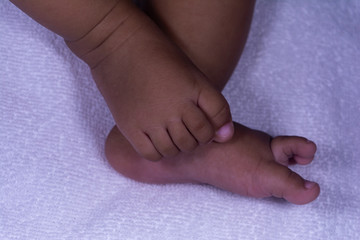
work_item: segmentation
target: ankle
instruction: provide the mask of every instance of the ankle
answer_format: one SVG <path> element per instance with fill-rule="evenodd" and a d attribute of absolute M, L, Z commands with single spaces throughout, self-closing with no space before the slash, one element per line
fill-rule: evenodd
<path fill-rule="evenodd" d="M 131 1 L 125 0 L 117 3 L 89 32 L 78 40 L 71 41 L 65 40 L 65 42 L 72 52 L 83 61 L 88 64 L 90 68 L 94 68 L 96 66 L 104 59 L 113 52 L 129 38 L 136 30 L 140 25 L 137 17 L 134 17 L 139 11 L 135 5 Z"/>

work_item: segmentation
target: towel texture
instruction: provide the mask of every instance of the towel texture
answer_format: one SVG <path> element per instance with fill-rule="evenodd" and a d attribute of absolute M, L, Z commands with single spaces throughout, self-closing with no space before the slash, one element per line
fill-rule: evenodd
<path fill-rule="evenodd" d="M 66 47 L 61 38 L 40 26 L 7 1 L 0 1 L 0 239 L 360 239 L 360 161 L 360 47 L 360 4 L 358 0 L 340 1 L 275 1 L 258 0 L 249 38 L 243 55 L 224 93 L 230 103 L 235 120 L 253 128 L 259 129 L 274 135 L 302 135 L 317 142 L 318 151 L 315 161 L 309 166 L 298 166 L 293 168 L 305 177 L 320 182 L 321 194 L 315 202 L 304 206 L 296 206 L 277 199 L 254 199 L 238 196 L 212 187 L 186 184 L 160 186 L 137 183 L 116 173 L 105 160 L 103 148 L 106 135 L 113 125 L 113 120 L 86 67 Z"/>

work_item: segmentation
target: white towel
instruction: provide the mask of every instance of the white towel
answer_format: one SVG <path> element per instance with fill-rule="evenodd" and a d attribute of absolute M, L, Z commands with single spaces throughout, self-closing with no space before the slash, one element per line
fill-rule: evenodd
<path fill-rule="evenodd" d="M 360 191 L 359 184 L 360 128 L 360 12 L 359 1 L 324 1 L 258 0 L 252 27 L 244 53 L 232 78 L 224 93 L 230 103 L 235 120 L 274 135 L 284 134 L 301 135 L 314 140 L 318 146 L 318 153 L 312 165 L 293 168 L 305 177 L 320 182 L 322 195 L 310 205 L 298 206 L 274 199 L 255 199 L 238 196 L 212 187 L 186 184 L 158 186 L 138 183 L 123 177 L 112 170 L 105 159 L 103 149 L 105 138 L 113 123 L 110 113 L 91 78 L 87 67 L 71 54 L 60 38 L 36 23 L 7 1 L 0 1 L 0 239 L 360 239 Z"/>

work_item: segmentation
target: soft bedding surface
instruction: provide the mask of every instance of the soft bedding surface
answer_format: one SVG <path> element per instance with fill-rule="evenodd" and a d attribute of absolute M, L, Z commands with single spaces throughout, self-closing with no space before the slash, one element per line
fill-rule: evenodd
<path fill-rule="evenodd" d="M 106 135 L 114 124 L 106 105 L 90 77 L 89 70 L 66 47 L 61 38 L 40 26 L 7 1 L 0 1 L 0 239 L 360 239 L 360 127 L 360 4 L 359 0 L 337 1 L 258 0 L 249 38 L 242 57 L 224 93 L 230 103 L 235 120 L 253 128 L 259 129 L 274 135 L 302 135 L 316 142 L 319 150 L 314 161 L 310 166 L 296 166 L 292 168 L 307 178 L 319 182 L 321 189 L 320 197 L 310 205 L 298 206 L 276 199 L 255 199 L 238 196 L 212 187 L 188 184 L 168 185 L 149 185 L 135 182 L 116 173 L 105 160 L 103 148 Z"/>

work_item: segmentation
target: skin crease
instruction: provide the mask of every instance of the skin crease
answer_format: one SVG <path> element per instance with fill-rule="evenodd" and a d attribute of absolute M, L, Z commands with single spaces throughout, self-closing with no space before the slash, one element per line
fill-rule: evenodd
<path fill-rule="evenodd" d="M 305 165 L 312 162 L 316 149 L 316 145 L 301 137 L 280 136 L 273 139 L 265 133 L 249 129 L 235 122 L 235 133 L 231 141 L 220 144 L 212 143 L 200 146 L 192 153 L 183 152 L 174 158 L 167 158 L 155 163 L 147 161 L 136 154 L 130 147 L 119 131 L 115 128 L 110 132 L 106 144 L 106 156 L 113 168 L 123 175 L 138 181 L 156 184 L 177 183 L 205 183 L 242 195 L 254 197 L 267 197 L 271 196 L 283 198 L 290 202 L 297 204 L 306 204 L 316 199 L 320 192 L 319 185 L 305 180 L 286 166 L 290 164 L 298 164 Z M 171 4 L 164 0 L 153 0 L 148 2 L 147 12 L 170 38 L 188 55 L 196 66 L 207 76 L 209 80 L 220 92 L 227 82 L 237 62 L 245 43 L 251 20 L 254 5 L 254 1 L 226 1 L 230 5 L 225 6 L 217 1 L 208 1 L 204 4 L 200 1 L 179 1 Z M 221 24 L 228 21 L 235 24 Z M 198 14 L 191 14 L 192 10 Z M 207 14 L 201 14 L 203 10 Z"/>
<path fill-rule="evenodd" d="M 198 147 L 192 154 L 182 153 L 175 157 L 163 159 L 158 162 L 152 162 L 140 157 L 131 147 L 127 141 L 115 127 L 108 136 L 105 150 L 107 158 L 114 169 L 125 176 L 141 182 L 160 184 L 171 183 L 203 183 L 212 185 L 231 192 L 246 196 L 261 198 L 273 196 L 283 198 L 290 202 L 297 204 L 306 204 L 316 199 L 320 191 L 318 184 L 307 182 L 302 177 L 290 170 L 287 166 L 293 161 L 303 165 L 309 164 L 313 160 L 316 150 L 316 146 L 313 142 L 309 142 L 305 138 L 284 136 L 275 138 L 271 141 L 271 137 L 265 133 L 247 128 L 239 124 L 235 124 L 235 134 L 231 141 L 219 144 L 214 142 Z M 306 189 L 306 185 L 312 185 L 310 189 Z"/>
<path fill-rule="evenodd" d="M 246 41 L 255 1 L 249 0 L 206 1 L 194 0 L 171 1 L 167 0 L 149 0 L 144 13 L 129 0 L 62 0 L 58 1 L 36 0 L 11 1 L 41 24 L 63 37 L 69 48 L 90 67 L 94 80 L 107 103 L 117 125 L 110 133 L 106 142 L 106 155 L 111 165 L 120 173 L 135 180 L 150 183 L 161 183 L 192 182 L 209 184 L 238 194 L 255 197 L 280 197 L 296 204 L 304 204 L 315 200 L 320 191 L 318 184 L 306 181 L 287 167 L 288 163 L 308 164 L 313 160 L 317 145 L 300 137 L 277 137 L 273 139 L 265 133 L 247 128 L 237 123 L 232 122 L 229 105 L 221 93 L 236 65 Z M 162 159 L 158 162 L 148 161 Z"/>
<path fill-rule="evenodd" d="M 107 103 L 120 130 L 140 155 L 151 160 L 158 160 L 163 157 L 175 156 L 180 151 L 193 151 L 197 145 L 207 143 L 214 139 L 220 143 L 229 140 L 233 133 L 233 126 L 229 107 L 227 102 L 223 96 L 211 86 L 206 76 L 200 72 L 197 68 L 180 49 L 173 44 L 147 16 L 134 7 L 127 6 L 129 10 L 129 16 L 122 20 L 119 27 L 98 47 L 82 56 L 92 69 L 92 75 Z M 225 136 L 215 134 L 224 124 L 228 130 Z M 76 47 L 69 43 L 68 44 L 76 53 Z M 108 16 L 112 17 L 111 12 Z"/>
<path fill-rule="evenodd" d="M 32 0 L 24 1 L 15 0 L 12 2 L 42 24 L 64 37 L 69 48 L 91 68 L 92 75 L 110 110 L 118 127 L 140 155 L 150 160 L 158 160 L 164 157 L 174 156 L 183 151 L 192 151 L 200 144 L 207 143 L 211 141 L 224 142 L 228 141 L 233 135 L 233 125 L 229 106 L 222 94 L 215 89 L 207 78 L 191 61 L 159 28 L 153 21 L 129 0 L 112 1 L 76 0 L 72 1 L 66 0 L 54 2 L 39 0 L 34 5 Z M 90 7 L 99 8 L 100 13 Z M 54 13 L 54 17 L 47 14 L 49 12 Z M 81 34 L 76 34 L 77 28 Z"/>

